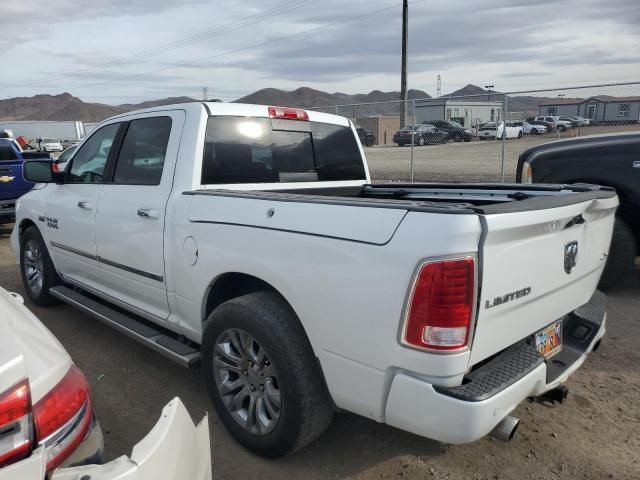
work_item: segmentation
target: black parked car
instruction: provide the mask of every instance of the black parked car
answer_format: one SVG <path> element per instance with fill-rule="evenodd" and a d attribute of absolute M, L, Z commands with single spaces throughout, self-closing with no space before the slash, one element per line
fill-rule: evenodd
<path fill-rule="evenodd" d="M 612 242 L 606 266 L 600 282 L 600 288 L 607 289 L 622 281 L 632 270 L 636 257 L 640 251 L 640 132 L 588 136 L 552 142 L 531 148 L 520 155 L 517 170 L 517 181 L 524 183 L 588 183 L 614 187 L 617 191 L 620 203 L 617 213 Z M 588 217 L 580 220 L 588 222 Z"/>
<path fill-rule="evenodd" d="M 415 145 L 421 146 L 426 144 L 445 143 L 449 140 L 449 134 L 445 131 L 441 130 L 430 124 L 421 124 L 413 126 L 406 126 L 394 134 L 393 141 L 400 146 L 409 145 L 411 144 L 412 134 L 412 129 L 414 130 L 413 137 Z"/>
<path fill-rule="evenodd" d="M 374 145 L 376 140 L 375 136 L 372 132 L 367 130 L 362 127 L 356 127 L 356 131 L 360 140 L 360 141 L 363 146 L 370 147 Z"/>
<path fill-rule="evenodd" d="M 448 133 L 450 139 L 457 142 L 466 141 L 466 142 L 471 141 L 473 133 L 471 129 L 466 129 L 460 124 L 454 121 L 433 121 L 428 123 L 433 125 L 440 130 L 442 130 Z"/>

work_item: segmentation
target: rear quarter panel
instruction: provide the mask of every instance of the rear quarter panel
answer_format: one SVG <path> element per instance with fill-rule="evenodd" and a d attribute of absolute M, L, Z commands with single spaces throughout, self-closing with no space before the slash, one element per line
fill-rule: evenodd
<path fill-rule="evenodd" d="M 340 407 L 380 420 L 388 382 L 396 369 L 406 369 L 436 378 L 463 374 L 468 365 L 468 353 L 445 356 L 429 355 L 399 346 L 398 335 L 407 293 L 417 267 L 426 258 L 472 254 L 476 254 L 481 228 L 476 215 L 406 212 L 400 226 L 398 216 L 380 209 L 362 207 L 352 212 L 350 218 L 318 215 L 307 203 L 291 203 L 288 223 L 277 229 L 261 226 L 262 221 L 254 220 L 256 226 L 225 223 L 193 223 L 187 219 L 205 215 L 203 207 L 193 196 L 183 195 L 176 206 L 174 230 L 166 257 L 178 259 L 168 266 L 169 296 L 175 316 L 187 336 L 199 341 L 209 288 L 223 273 L 238 272 L 254 276 L 272 285 L 289 303 L 299 318 L 320 361 L 334 400 Z M 184 241 L 191 235 L 198 245 L 198 260 L 194 266 L 188 266 L 183 250 Z M 275 219 L 283 210 L 283 204 L 278 202 L 255 208 L 257 216 L 266 218 L 268 208 L 276 208 Z M 250 202 L 237 198 L 223 207 L 227 212 L 244 211 Z M 334 238 L 334 229 L 351 227 L 352 239 Z M 366 230 L 359 216 L 376 225 L 368 240 L 362 241 Z M 214 219 L 222 205 L 214 201 L 209 201 L 209 218 Z M 306 221 L 312 233 L 305 233 L 299 223 Z M 380 231 L 382 244 L 373 243 Z M 353 377 L 360 377 L 363 381 L 351 382 Z"/>

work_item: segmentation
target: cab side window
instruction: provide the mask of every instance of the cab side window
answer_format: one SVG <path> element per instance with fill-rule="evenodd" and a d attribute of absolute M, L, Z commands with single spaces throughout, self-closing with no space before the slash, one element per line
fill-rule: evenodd
<path fill-rule="evenodd" d="M 64 183 L 101 183 L 107 161 L 114 139 L 121 124 L 115 123 L 103 127 L 96 131 L 82 146 L 76 153 L 73 158 L 71 167 Z"/>
<path fill-rule="evenodd" d="M 15 160 L 17 159 L 17 155 L 14 149 L 9 145 L 2 143 L 4 144 L 0 144 L 0 162 L 3 161 L 10 161 Z"/>
<path fill-rule="evenodd" d="M 114 175 L 114 183 L 119 184 L 152 185 L 160 185 L 168 143 L 171 130 L 172 121 L 170 117 L 153 117 L 131 121 L 126 132 L 118 158 Z"/>

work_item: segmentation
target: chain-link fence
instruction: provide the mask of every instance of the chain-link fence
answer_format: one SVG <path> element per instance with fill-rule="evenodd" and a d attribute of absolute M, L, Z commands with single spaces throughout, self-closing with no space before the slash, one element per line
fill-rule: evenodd
<path fill-rule="evenodd" d="M 356 126 L 367 157 L 373 181 L 430 182 L 515 182 L 516 166 L 519 155 L 531 147 L 554 140 L 597 134 L 633 131 L 640 131 L 640 82 L 622 83 L 530 91 L 506 92 L 488 92 L 483 94 L 374 103 L 326 106 L 315 109 L 351 118 Z"/>

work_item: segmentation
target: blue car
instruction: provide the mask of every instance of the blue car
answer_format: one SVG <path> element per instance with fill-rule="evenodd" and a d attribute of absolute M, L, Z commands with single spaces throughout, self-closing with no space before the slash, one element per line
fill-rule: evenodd
<path fill-rule="evenodd" d="M 34 184 L 23 179 L 22 166 L 26 159 L 45 158 L 50 158 L 49 153 L 35 152 L 23 152 L 19 146 L 13 139 L 5 138 L 0 138 L 0 224 L 9 223 L 13 222 L 15 218 L 15 203 L 18 198 L 32 189 Z"/>

